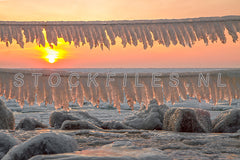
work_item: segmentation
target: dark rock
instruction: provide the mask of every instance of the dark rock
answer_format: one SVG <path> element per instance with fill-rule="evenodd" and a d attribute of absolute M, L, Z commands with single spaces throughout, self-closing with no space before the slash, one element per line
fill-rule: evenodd
<path fill-rule="evenodd" d="M 171 108 L 165 113 L 163 125 L 163 129 L 166 130 L 178 132 L 211 132 L 211 125 L 210 114 L 208 111 L 200 109 L 194 108 Z"/>
<path fill-rule="evenodd" d="M 47 125 L 45 125 L 40 122 L 39 122 L 34 118 L 25 118 L 21 120 L 18 125 L 17 124 L 16 130 L 22 129 L 23 130 L 34 130 L 36 128 L 47 128 Z"/>
<path fill-rule="evenodd" d="M 59 129 L 62 125 L 62 123 L 66 120 L 78 120 L 80 119 L 71 115 L 67 112 L 54 112 L 50 115 L 49 122 L 50 126 L 56 128 L 54 129 Z"/>
<path fill-rule="evenodd" d="M 9 150 L 9 152 L 4 156 L 2 160 L 26 160 L 36 155 L 45 154 L 52 154 L 65 153 L 69 153 L 77 150 L 77 144 L 76 140 L 69 136 L 63 134 L 49 133 L 44 133 L 34 137 L 27 141 L 16 146 Z"/>
<path fill-rule="evenodd" d="M 228 110 L 221 113 L 214 119 L 212 123 L 213 125 L 213 132 L 222 133 L 232 133 L 237 132 L 240 128 L 240 109 L 230 109 L 232 110 Z"/>
<path fill-rule="evenodd" d="M 151 104 L 150 104 L 147 110 L 142 110 L 138 112 L 134 115 L 126 118 L 125 120 L 124 118 L 123 124 L 124 124 L 133 128 L 138 129 L 152 130 L 156 129 L 158 130 L 162 129 L 164 114 L 168 108 L 166 105 L 160 105 L 160 106 L 155 103 Z"/>
<path fill-rule="evenodd" d="M 61 127 L 62 130 L 70 130 L 85 129 L 97 129 L 99 130 L 102 129 L 97 126 L 91 123 L 91 122 L 79 120 L 73 121 L 69 120 L 65 120 L 67 121 L 64 121 Z"/>
<path fill-rule="evenodd" d="M 20 141 L 15 138 L 3 133 L 0 133 L 0 159 L 14 146 L 20 143 Z"/>
<path fill-rule="evenodd" d="M 121 123 L 122 122 L 112 121 L 106 121 L 108 122 L 103 122 L 102 127 L 104 129 L 132 129 L 132 128 L 126 125 Z"/>
<path fill-rule="evenodd" d="M 15 122 L 15 118 L 11 110 L 7 108 L 3 100 L 0 99 L 0 129 L 9 129 L 14 130 Z"/>

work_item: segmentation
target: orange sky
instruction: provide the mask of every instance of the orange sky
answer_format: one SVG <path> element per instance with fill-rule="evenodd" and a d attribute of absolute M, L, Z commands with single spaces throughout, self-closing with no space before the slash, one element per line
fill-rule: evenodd
<path fill-rule="evenodd" d="M 42 57 L 43 53 L 36 49 L 36 44 L 26 44 L 24 50 L 15 44 L 7 48 L 4 43 L 0 43 L 0 67 L 55 68 L 63 67 L 64 68 L 86 68 L 93 67 L 110 68 L 115 67 L 119 68 L 123 67 L 132 68 L 130 67 L 173 68 L 177 67 L 204 68 L 223 68 L 227 67 L 236 68 L 240 68 L 240 48 L 239 41 L 234 44 L 228 35 L 227 44 L 224 45 L 219 42 L 205 46 L 202 41 L 196 43 L 193 48 L 183 47 L 179 45 L 167 48 L 156 43 L 153 48 L 149 48 L 145 51 L 141 44 L 136 47 L 128 45 L 126 48 L 122 48 L 121 43 L 115 46 L 112 46 L 110 51 L 105 48 L 103 52 L 100 48 L 90 50 L 88 45 L 76 49 L 73 45 L 63 45 L 59 47 L 67 52 L 64 57 L 53 64 L 46 62 Z M 7 21 L 30 21 L 37 20 L 41 21 L 54 20 L 76 21 L 81 20 L 112 20 L 135 19 L 162 19 L 202 17 L 213 16 L 236 15 L 240 15 L 240 9 L 239 11 L 240 0 L 187 0 L 183 1 L 171 0 L 111 0 L 70 0 L 66 1 L 60 0 L 43 0 L 39 1 L 31 0 L 0 0 L 0 20 Z"/>

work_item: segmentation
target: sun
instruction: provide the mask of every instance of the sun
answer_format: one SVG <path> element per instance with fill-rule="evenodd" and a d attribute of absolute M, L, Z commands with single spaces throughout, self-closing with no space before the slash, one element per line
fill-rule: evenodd
<path fill-rule="evenodd" d="M 65 55 L 66 51 L 60 48 L 64 48 L 66 45 L 70 45 L 64 41 L 63 38 L 58 38 L 58 42 L 56 43 L 59 45 L 55 46 L 55 45 L 51 43 L 51 44 L 48 43 L 46 37 L 46 31 L 44 30 L 42 31 L 45 38 L 45 45 L 46 43 L 45 47 L 41 46 L 36 46 L 36 50 L 40 51 L 40 52 L 42 56 L 40 57 L 51 64 L 54 64 L 56 62 L 60 59 L 64 59 L 65 57 Z"/>
<path fill-rule="evenodd" d="M 45 48 L 45 50 L 47 54 L 45 57 L 47 61 L 48 60 L 49 63 L 55 63 L 58 58 L 59 53 L 60 52 L 49 48 Z"/>
<path fill-rule="evenodd" d="M 54 48 L 53 48 L 48 45 L 44 47 L 40 47 L 42 46 L 36 48 L 39 52 L 40 50 L 41 58 L 42 59 L 51 64 L 53 64 L 57 62 L 58 60 L 65 59 L 66 51 L 62 49 L 59 49 L 59 46 L 54 46 Z"/>
<path fill-rule="evenodd" d="M 39 47 L 38 49 L 41 53 L 42 54 L 41 58 L 50 63 L 53 64 L 59 60 L 60 59 L 64 59 L 65 51 L 61 49 L 58 49 L 54 48 L 54 49 L 50 47 Z"/>

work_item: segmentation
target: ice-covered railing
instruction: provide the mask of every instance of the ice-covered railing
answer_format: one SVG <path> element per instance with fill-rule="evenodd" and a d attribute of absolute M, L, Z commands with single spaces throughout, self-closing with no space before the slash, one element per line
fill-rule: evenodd
<path fill-rule="evenodd" d="M 52 44 L 57 45 L 58 38 L 62 38 L 67 42 L 71 43 L 73 41 L 75 46 L 78 47 L 87 43 L 88 43 L 91 49 L 100 46 L 101 48 L 105 47 L 110 48 L 110 46 L 116 44 L 116 38 L 119 37 L 122 41 L 123 48 L 128 44 L 136 46 L 140 43 L 142 43 L 145 50 L 148 46 L 152 47 L 155 41 L 168 47 L 171 44 L 175 45 L 179 43 L 183 46 L 188 46 L 190 47 L 197 41 L 203 40 L 206 45 L 210 42 L 216 42 L 219 38 L 222 43 L 226 43 L 226 38 L 225 31 L 226 29 L 234 42 L 238 41 L 238 34 L 240 31 L 240 16 L 227 16 L 223 17 L 207 17 L 199 18 L 178 19 L 146 20 L 113 21 L 46 21 L 21 22 L 13 21 L 0 21 L 0 37 L 1 41 L 5 42 L 7 46 L 13 42 L 14 38 L 20 46 L 24 48 L 24 43 L 37 41 L 35 42 L 39 45 L 45 46 L 45 39 L 42 31 L 45 29 L 48 43 L 52 46 Z M 25 38 L 22 38 L 24 34 Z"/>
<path fill-rule="evenodd" d="M 56 108 L 63 106 L 66 110 L 69 105 L 69 102 L 77 100 L 80 105 L 83 105 L 84 97 L 94 105 L 99 103 L 99 99 L 105 102 L 115 103 L 113 104 L 120 109 L 120 103 L 123 103 L 124 99 L 124 91 L 126 96 L 128 104 L 132 107 L 135 102 L 147 104 L 154 98 L 161 104 L 171 101 L 173 103 L 186 99 L 188 96 L 195 97 L 200 101 L 204 100 L 215 104 L 221 101 L 227 101 L 231 104 L 232 99 L 240 99 L 240 70 L 214 71 L 206 73 L 206 72 L 198 73 L 200 72 L 174 73 L 135 73 L 83 73 L 61 72 L 33 70 L 0 69 L 0 96 L 5 95 L 6 99 L 17 99 L 21 106 L 26 99 L 31 106 L 34 102 L 36 93 L 38 103 L 45 102 L 50 104 L 54 102 Z"/>

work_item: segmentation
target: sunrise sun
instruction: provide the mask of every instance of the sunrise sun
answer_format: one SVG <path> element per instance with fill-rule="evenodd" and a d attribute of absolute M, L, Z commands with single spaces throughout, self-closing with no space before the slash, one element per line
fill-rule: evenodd
<path fill-rule="evenodd" d="M 49 44 L 46 37 L 46 32 L 44 29 L 43 32 L 45 39 L 45 45 L 46 43 L 45 47 L 41 46 L 38 46 L 35 48 L 41 52 L 41 58 L 45 60 L 47 62 L 53 64 L 56 62 L 60 59 L 64 59 L 66 51 L 61 48 L 63 48 L 67 45 L 70 45 L 64 41 L 63 38 L 58 38 L 57 46 L 56 47 L 53 43 Z"/>
<path fill-rule="evenodd" d="M 49 48 L 45 48 L 46 53 L 47 53 L 46 57 L 45 57 L 48 62 L 51 63 L 55 63 L 58 57 L 59 52 L 55 50 Z"/>

